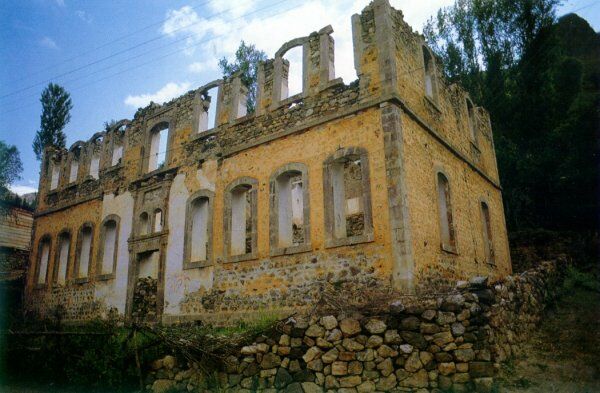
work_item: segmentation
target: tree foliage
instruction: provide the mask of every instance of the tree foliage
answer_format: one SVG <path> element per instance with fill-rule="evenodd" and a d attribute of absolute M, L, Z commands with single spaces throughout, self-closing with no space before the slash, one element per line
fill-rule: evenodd
<path fill-rule="evenodd" d="M 460 82 L 477 102 L 490 110 L 508 225 L 510 229 L 541 227 L 553 229 L 597 229 L 600 205 L 598 191 L 599 128 L 600 86 L 600 39 L 587 22 L 572 13 L 556 20 L 557 0 L 523 0 L 513 1 L 457 0 L 453 6 L 440 10 L 436 18 L 430 19 L 423 32 L 434 50 L 444 61 L 446 75 L 452 82 Z"/>
<path fill-rule="evenodd" d="M 65 147 L 66 141 L 66 136 L 62 130 L 70 120 L 70 112 L 72 105 L 70 94 L 62 87 L 56 84 L 50 83 L 42 93 L 40 100 L 42 104 L 42 113 L 40 119 L 40 128 L 37 132 L 33 144 L 33 149 L 38 160 L 42 158 L 43 150 L 47 146 Z"/>
<path fill-rule="evenodd" d="M 11 183 L 12 183 L 16 180 L 20 179 L 20 175 L 23 169 L 22 163 L 19 152 L 16 146 L 7 144 L 3 141 L 0 141 L 0 192 L 5 191 Z"/>
<path fill-rule="evenodd" d="M 252 44 L 248 45 L 242 40 L 235 54 L 235 61 L 229 62 L 226 58 L 222 58 L 219 62 L 219 66 L 223 72 L 223 76 L 227 78 L 239 72 L 241 73 L 241 81 L 248 89 L 247 109 L 248 113 L 253 113 L 256 105 L 257 81 L 258 66 L 259 62 L 267 59 L 267 55 L 264 51 L 256 49 L 255 45 Z"/>

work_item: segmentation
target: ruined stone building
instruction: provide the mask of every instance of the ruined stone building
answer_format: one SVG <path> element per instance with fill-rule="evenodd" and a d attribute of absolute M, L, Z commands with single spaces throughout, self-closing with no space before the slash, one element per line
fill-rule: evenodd
<path fill-rule="evenodd" d="M 326 283 L 354 285 L 357 292 L 366 287 L 391 288 L 404 293 L 435 291 L 474 275 L 503 276 L 512 271 L 489 114 L 460 87 L 446 83 L 441 65 L 422 39 L 385 0 L 376 0 L 353 18 L 354 63 L 359 79 L 347 85 L 335 76 L 333 31 L 330 26 L 286 43 L 259 70 L 256 113 L 246 114 L 246 90 L 239 77 L 217 80 L 162 105 L 152 104 L 136 113 L 133 120 L 123 120 L 107 131 L 94 134 L 88 141 L 75 143 L 67 150 L 47 149 L 42 165 L 33 241 L 32 265 L 28 278 L 28 306 L 43 315 L 60 306 L 69 320 L 81 320 L 114 312 L 126 317 L 143 316 L 169 322 L 200 319 L 224 321 L 264 309 L 285 312 L 312 304 Z M 288 51 L 297 46 L 303 51 L 302 92 L 288 97 Z M 208 108 L 216 105 L 215 124 L 208 124 Z"/>

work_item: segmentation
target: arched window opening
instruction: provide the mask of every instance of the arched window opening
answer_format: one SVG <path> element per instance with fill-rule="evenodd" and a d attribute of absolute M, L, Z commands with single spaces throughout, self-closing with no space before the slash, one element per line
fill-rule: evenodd
<path fill-rule="evenodd" d="M 79 253 L 77 258 L 77 262 L 75 276 L 77 278 L 86 278 L 89 273 L 89 269 L 91 258 L 92 246 L 93 228 L 89 225 L 85 225 L 80 232 L 80 240 Z"/>
<path fill-rule="evenodd" d="M 361 148 L 349 148 L 340 150 L 325 162 L 325 188 L 326 228 L 330 246 L 351 244 L 372 239 L 372 223 L 370 201 L 370 188 L 367 153 Z"/>
<path fill-rule="evenodd" d="M 477 125 L 476 118 L 475 109 L 471 100 L 467 98 L 466 103 L 467 101 L 468 123 L 471 141 L 472 140 L 475 144 L 477 140 Z"/>
<path fill-rule="evenodd" d="M 281 100 L 294 96 L 303 92 L 303 46 L 297 46 L 288 50 L 283 58 L 283 62 L 281 84 Z"/>
<path fill-rule="evenodd" d="M 116 260 L 118 225 L 115 219 L 108 219 L 103 225 L 103 235 L 102 256 L 100 274 L 104 275 L 113 273 Z"/>
<path fill-rule="evenodd" d="M 251 210 L 252 187 L 248 185 L 240 185 L 231 190 L 231 255 L 239 255 L 251 253 L 252 249 L 251 235 L 252 229 L 252 208 Z"/>
<path fill-rule="evenodd" d="M 37 285 L 42 285 L 46 283 L 47 275 L 50 253 L 51 241 L 49 237 L 44 237 L 40 242 L 39 246 L 38 269 L 36 280 Z"/>
<path fill-rule="evenodd" d="M 203 261 L 207 259 L 208 251 L 208 241 L 209 213 L 209 199 L 205 197 L 200 197 L 193 201 L 191 207 L 191 217 L 192 221 L 191 230 L 191 253 L 190 257 L 191 261 Z"/>
<path fill-rule="evenodd" d="M 70 252 L 71 236 L 67 233 L 62 233 L 58 239 L 58 254 L 56 260 L 56 264 L 54 276 L 54 282 L 58 284 L 63 285 L 66 283 L 67 275 L 68 264 Z"/>
<path fill-rule="evenodd" d="M 72 183 L 77 181 L 79 168 L 79 155 L 75 156 L 74 155 L 71 161 L 71 162 L 69 178 L 69 183 Z"/>
<path fill-rule="evenodd" d="M 121 161 L 123 154 L 123 148 L 122 144 L 115 144 L 113 147 L 112 157 L 111 162 L 111 166 L 113 166 L 118 165 Z"/>
<path fill-rule="evenodd" d="M 163 229 L 163 219 L 162 210 L 157 208 L 154 212 L 153 228 L 153 232 L 155 233 L 157 232 L 161 232 Z"/>
<path fill-rule="evenodd" d="M 438 201 L 439 217 L 441 236 L 441 246 L 445 251 L 456 252 L 455 233 L 453 223 L 453 219 L 451 199 L 449 182 L 445 175 L 438 171 L 437 178 L 437 185 Z"/>
<path fill-rule="evenodd" d="M 166 164 L 169 132 L 169 124 L 164 121 L 153 128 L 150 134 L 150 138 L 148 172 L 163 168 Z"/>
<path fill-rule="evenodd" d="M 435 73 L 435 63 L 430 51 L 427 47 L 424 46 L 422 47 L 424 63 L 425 87 L 425 95 L 435 101 L 437 94 L 436 82 Z"/>
<path fill-rule="evenodd" d="M 91 159 L 90 166 L 89 174 L 92 178 L 97 179 L 99 178 L 100 156 L 98 152 L 94 152 Z"/>
<path fill-rule="evenodd" d="M 278 176 L 276 180 L 277 193 L 278 204 L 277 208 L 278 218 L 278 247 L 282 248 L 305 243 L 304 222 L 304 198 L 302 172 L 290 171 Z"/>
<path fill-rule="evenodd" d="M 482 221 L 483 227 L 484 243 L 486 259 L 487 262 L 493 264 L 495 261 L 495 256 L 492 237 L 492 227 L 489 208 L 487 204 L 482 201 L 481 204 Z"/>
<path fill-rule="evenodd" d="M 58 186 L 60 175 L 60 168 L 58 163 L 52 162 L 51 165 L 51 175 L 50 190 L 55 190 Z"/>
<path fill-rule="evenodd" d="M 148 213 L 144 212 L 140 214 L 138 226 L 138 232 L 140 236 L 148 235 L 150 226 L 149 220 L 149 216 Z"/>

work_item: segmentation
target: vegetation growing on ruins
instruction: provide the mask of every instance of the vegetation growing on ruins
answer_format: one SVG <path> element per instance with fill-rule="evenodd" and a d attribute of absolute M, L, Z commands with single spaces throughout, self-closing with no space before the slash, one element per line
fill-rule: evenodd
<path fill-rule="evenodd" d="M 37 132 L 33 144 L 33 149 L 38 160 L 42 160 L 41 159 L 45 146 L 54 146 L 64 148 L 66 144 L 66 136 L 63 130 L 70 120 L 70 112 L 73 106 L 69 93 L 61 86 L 53 83 L 49 83 L 42 93 L 40 100 L 42 107 L 42 113 L 40 117 L 40 128 Z"/>
<path fill-rule="evenodd" d="M 469 0 L 456 2 L 453 6 L 440 10 L 437 16 L 430 19 L 424 30 L 430 45 L 444 61 L 446 76 L 452 81 L 460 82 L 470 93 L 473 99 L 490 111 L 508 226 L 511 231 L 528 228 L 567 229 L 578 231 L 597 230 L 600 201 L 598 197 L 598 132 L 600 96 L 600 39 L 586 21 L 572 13 L 556 20 L 557 0 L 513 1 L 484 2 Z"/>

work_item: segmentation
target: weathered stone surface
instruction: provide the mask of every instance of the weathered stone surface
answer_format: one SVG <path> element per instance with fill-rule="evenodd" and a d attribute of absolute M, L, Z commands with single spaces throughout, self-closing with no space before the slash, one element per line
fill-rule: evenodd
<path fill-rule="evenodd" d="M 473 350 L 471 349 L 458 349 L 454 351 L 454 356 L 457 362 L 468 362 L 474 359 L 475 358 L 475 354 Z"/>
<path fill-rule="evenodd" d="M 309 337 L 314 337 L 314 338 L 323 336 L 325 332 L 325 329 L 317 324 L 312 324 L 314 325 L 310 325 L 308 329 L 306 330 L 305 335 Z"/>
<path fill-rule="evenodd" d="M 462 336 L 465 332 L 465 327 L 462 323 L 456 322 L 451 325 L 451 329 L 452 333 L 455 337 L 458 336 Z"/>
<path fill-rule="evenodd" d="M 433 342 L 437 345 L 441 347 L 445 346 L 445 345 L 454 341 L 454 337 L 452 335 L 449 331 L 445 331 L 443 332 L 437 333 L 433 335 Z"/>
<path fill-rule="evenodd" d="M 318 357 L 322 354 L 322 350 L 320 348 L 316 347 L 312 347 L 308 349 L 306 353 L 302 358 L 307 363 Z"/>
<path fill-rule="evenodd" d="M 377 365 L 377 369 L 380 370 L 381 374 L 385 377 L 389 375 L 394 371 L 393 366 L 392 359 L 388 358 L 383 361 Z"/>
<path fill-rule="evenodd" d="M 447 363 L 442 363 L 438 364 L 438 370 L 441 375 L 447 376 L 452 374 L 455 373 L 456 369 L 455 364 L 454 362 L 449 362 Z"/>
<path fill-rule="evenodd" d="M 371 335 L 367 341 L 366 346 L 368 348 L 376 348 L 380 346 L 383 342 L 384 339 L 380 336 L 376 335 Z"/>
<path fill-rule="evenodd" d="M 403 340 L 412 345 L 412 346 L 422 350 L 427 348 L 427 342 L 423 336 L 422 334 L 415 332 L 402 332 L 401 335 L 403 339 Z"/>
<path fill-rule="evenodd" d="M 445 311 L 459 312 L 462 308 L 465 302 L 465 298 L 460 294 L 456 294 L 454 295 L 450 295 L 445 297 L 442 302 L 441 308 Z"/>
<path fill-rule="evenodd" d="M 396 376 L 393 374 L 391 374 L 386 377 L 380 378 L 378 382 L 376 384 L 376 389 L 384 392 L 392 390 L 397 384 Z"/>
<path fill-rule="evenodd" d="M 428 387 L 429 383 L 429 379 L 427 371 L 422 369 L 417 372 L 409 375 L 408 377 L 403 380 L 399 382 L 399 385 L 403 387 L 420 388 L 424 388 Z"/>
<path fill-rule="evenodd" d="M 315 359 L 307 363 L 307 368 L 314 371 L 322 371 L 324 366 L 323 363 L 324 362 L 320 359 Z"/>
<path fill-rule="evenodd" d="M 373 392 L 376 390 L 376 386 L 374 382 L 369 380 L 366 381 L 357 386 L 357 392 L 360 393 L 368 393 Z"/>
<path fill-rule="evenodd" d="M 477 378 L 473 379 L 476 391 L 479 393 L 491 393 L 493 390 L 493 378 L 488 377 L 484 377 L 482 378 Z"/>
<path fill-rule="evenodd" d="M 380 334 L 384 333 L 387 327 L 384 321 L 380 319 L 372 318 L 373 319 L 369 319 L 365 325 L 365 328 L 369 333 L 374 334 Z"/>
<path fill-rule="evenodd" d="M 363 366 L 363 362 L 357 361 L 351 361 L 348 365 L 348 374 L 355 375 L 360 375 L 362 372 L 364 367 Z"/>
<path fill-rule="evenodd" d="M 322 393 L 323 389 L 315 383 L 313 382 L 303 382 L 301 385 L 304 392 L 305 393 Z"/>
<path fill-rule="evenodd" d="M 361 377 L 357 375 L 352 375 L 354 376 L 349 376 L 341 378 L 339 380 L 340 387 L 353 387 L 358 386 L 361 382 Z"/>
<path fill-rule="evenodd" d="M 275 387 L 279 389 L 283 389 L 286 386 L 293 381 L 293 378 L 285 368 L 278 368 L 275 377 L 274 383 Z"/>
<path fill-rule="evenodd" d="M 419 329 L 421 322 L 418 317 L 412 316 L 411 316 L 406 318 L 402 319 L 400 326 L 402 330 L 419 330 Z"/>
<path fill-rule="evenodd" d="M 400 344 L 402 340 L 400 335 L 399 335 L 397 330 L 393 329 L 391 330 L 387 330 L 384 335 L 384 342 L 387 344 Z"/>
<path fill-rule="evenodd" d="M 152 393 L 168 393 L 174 389 L 176 385 L 175 381 L 168 379 L 156 379 L 152 385 Z"/>
<path fill-rule="evenodd" d="M 332 348 L 332 349 L 328 351 L 321 356 L 321 360 L 326 364 L 329 364 L 336 360 L 338 357 L 339 352 L 337 348 Z"/>
<path fill-rule="evenodd" d="M 277 355 L 273 353 L 266 353 L 263 357 L 262 362 L 261 360 L 260 367 L 263 369 L 269 369 L 277 367 L 281 364 L 281 358 Z"/>
<path fill-rule="evenodd" d="M 355 352 L 360 351 L 364 349 L 364 345 L 361 344 L 357 342 L 357 341 L 350 338 L 344 338 L 343 342 L 342 343 L 343 346 L 346 350 Z"/>
<path fill-rule="evenodd" d="M 165 369 L 170 370 L 171 370 L 177 366 L 177 360 L 174 356 L 168 355 L 162 359 L 162 364 Z"/>
<path fill-rule="evenodd" d="M 420 329 L 421 333 L 426 334 L 433 334 L 438 333 L 440 330 L 440 326 L 434 323 L 423 323 L 420 325 Z"/>
<path fill-rule="evenodd" d="M 437 315 L 437 311 L 432 309 L 428 309 L 430 310 L 425 310 L 421 315 L 422 318 L 428 321 L 429 321 L 433 320 L 436 316 Z"/>
<path fill-rule="evenodd" d="M 320 322 L 323 327 L 327 330 L 331 330 L 337 327 L 338 323 L 338 322 L 335 316 L 331 315 L 327 316 L 325 316 L 321 318 Z"/>
<path fill-rule="evenodd" d="M 405 354 L 409 354 L 413 352 L 413 346 L 409 344 L 403 344 L 399 346 L 400 352 L 404 353 Z"/>
<path fill-rule="evenodd" d="M 402 313 L 405 309 L 405 307 L 401 301 L 399 300 L 398 300 L 391 302 L 389 307 L 392 314 L 398 314 Z"/>
<path fill-rule="evenodd" d="M 286 391 L 286 393 L 304 393 L 302 386 L 299 382 L 295 382 L 287 386 Z"/>
<path fill-rule="evenodd" d="M 340 361 L 336 361 L 332 363 L 331 367 L 331 371 L 332 375 L 337 376 L 342 376 L 347 375 L 348 371 L 348 363 L 346 362 Z"/>
<path fill-rule="evenodd" d="M 360 324 L 356 319 L 348 318 L 346 318 L 341 321 L 340 322 L 340 327 L 341 331 L 344 335 L 345 336 L 353 336 L 360 333 L 361 329 Z"/>
<path fill-rule="evenodd" d="M 406 361 L 404 366 L 407 371 L 411 372 L 415 372 L 422 368 L 422 364 L 420 360 L 419 354 L 417 352 L 413 352 L 408 358 Z"/>
<path fill-rule="evenodd" d="M 456 321 L 456 317 L 454 313 L 452 312 L 448 312 L 438 311 L 436 321 L 439 325 L 443 325 L 450 324 Z"/>

